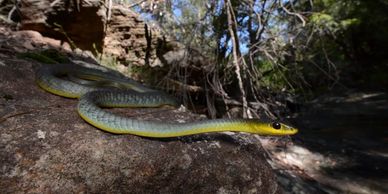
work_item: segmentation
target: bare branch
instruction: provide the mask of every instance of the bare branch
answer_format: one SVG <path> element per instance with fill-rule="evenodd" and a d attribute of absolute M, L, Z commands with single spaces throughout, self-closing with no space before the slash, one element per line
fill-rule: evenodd
<path fill-rule="evenodd" d="M 302 23 L 302 27 L 304 27 L 306 24 L 306 22 L 302 15 L 298 13 L 294 12 L 292 12 L 289 10 L 284 6 L 282 1 L 279 1 L 281 7 L 287 14 L 295 16 L 299 18 L 299 19 Z"/>
<path fill-rule="evenodd" d="M 235 25 L 236 23 L 235 17 L 233 17 L 233 8 L 230 0 L 225 0 L 225 8 L 227 12 L 228 28 L 232 41 L 233 47 L 233 52 L 232 50 L 233 56 L 233 63 L 235 67 L 235 72 L 237 77 L 243 105 L 243 117 L 246 118 L 247 116 L 248 106 L 245 92 L 243 82 L 241 75 L 241 73 L 239 59 L 241 56 L 241 54 L 239 50 L 239 44 L 237 34 L 237 30 Z"/>
<path fill-rule="evenodd" d="M 128 8 L 131 8 L 139 5 L 146 1 L 147 0 L 141 0 L 139 1 L 134 3 L 130 5 L 128 5 Z"/>
<path fill-rule="evenodd" d="M 108 20 L 109 22 L 111 18 L 111 14 L 112 10 L 111 12 L 112 6 L 112 0 L 109 0 L 108 5 L 107 22 Z"/>

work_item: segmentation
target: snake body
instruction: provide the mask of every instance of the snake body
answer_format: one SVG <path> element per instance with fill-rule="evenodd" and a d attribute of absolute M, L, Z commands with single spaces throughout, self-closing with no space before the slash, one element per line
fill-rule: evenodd
<path fill-rule="evenodd" d="M 100 108 L 103 107 L 159 107 L 165 105 L 170 105 L 174 106 L 178 105 L 174 98 L 162 92 L 148 88 L 137 82 L 131 79 L 115 73 L 68 64 L 59 64 L 61 65 L 44 66 L 37 71 L 36 76 L 36 83 L 43 89 L 51 93 L 61 96 L 71 98 L 79 98 L 78 108 L 78 113 L 85 121 L 98 128 L 112 133 L 121 134 L 130 134 L 149 137 L 174 137 L 204 133 L 213 132 L 231 131 L 252 133 L 262 135 L 291 135 L 297 133 L 297 129 L 281 123 L 275 122 L 265 122 L 254 119 L 220 119 L 206 120 L 187 123 L 175 123 L 177 124 L 137 120 L 117 115 Z M 71 79 L 72 76 L 86 80 L 86 83 Z"/>

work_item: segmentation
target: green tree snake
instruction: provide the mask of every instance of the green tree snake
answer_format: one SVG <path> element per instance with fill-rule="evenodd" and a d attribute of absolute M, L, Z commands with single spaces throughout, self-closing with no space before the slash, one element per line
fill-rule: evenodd
<path fill-rule="evenodd" d="M 44 65 L 36 71 L 36 83 L 43 89 L 51 93 L 61 96 L 71 98 L 79 98 L 78 107 L 78 113 L 85 121 L 102 130 L 117 134 L 131 134 L 140 136 L 164 138 L 167 137 L 174 137 L 213 132 L 231 131 L 252 133 L 262 135 L 291 135 L 297 133 L 297 129 L 278 122 L 265 122 L 255 119 L 216 119 L 199 121 L 187 123 L 165 123 L 153 121 L 142 121 L 121 116 L 114 114 L 103 109 L 100 107 L 159 107 L 165 105 L 172 105 L 176 107 L 177 103 L 172 97 L 159 91 L 148 88 L 137 82 L 118 73 L 108 72 L 92 68 L 88 68 L 72 64 Z"/>

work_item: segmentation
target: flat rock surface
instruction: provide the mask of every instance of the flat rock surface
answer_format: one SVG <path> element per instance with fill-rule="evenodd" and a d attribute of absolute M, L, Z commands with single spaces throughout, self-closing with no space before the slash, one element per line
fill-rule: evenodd
<path fill-rule="evenodd" d="M 221 134 L 208 134 L 178 138 L 166 139 L 156 139 L 127 135 L 115 135 L 99 130 L 83 121 L 78 115 L 76 111 L 77 100 L 64 98 L 50 94 L 40 89 L 34 82 L 34 71 L 42 64 L 17 58 L 13 49 L 18 48 L 17 41 L 0 33 L 1 44 L 0 51 L 0 193 L 62 193 L 87 192 L 98 193 L 102 192 L 121 193 L 281 193 L 274 174 L 265 159 L 263 149 L 255 136 L 242 134 L 235 135 Z M 165 122 L 183 122 L 193 120 L 204 119 L 185 111 L 168 109 L 156 110 L 112 109 L 111 111 L 142 119 L 161 120 Z"/>

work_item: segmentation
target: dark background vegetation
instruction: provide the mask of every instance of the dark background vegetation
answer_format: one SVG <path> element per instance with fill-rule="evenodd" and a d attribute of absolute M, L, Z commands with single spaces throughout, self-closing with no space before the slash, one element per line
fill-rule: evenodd
<path fill-rule="evenodd" d="M 354 0 L 344 0 L 340 1 L 330 0 L 296 0 L 290 1 L 266 0 L 236 1 L 232 0 L 218 1 L 161 1 L 150 10 L 149 6 L 138 7 L 138 11 L 142 13 L 150 20 L 155 21 L 164 29 L 186 44 L 200 49 L 209 56 L 214 58 L 220 63 L 216 65 L 219 70 L 224 70 L 223 79 L 233 79 L 234 75 L 228 78 L 225 71 L 229 69 L 225 64 L 233 60 L 232 44 L 232 35 L 236 38 L 238 54 L 242 56 L 239 60 L 242 76 L 245 82 L 250 80 L 249 76 L 254 75 L 258 82 L 253 83 L 253 87 L 268 87 L 275 90 L 284 89 L 297 93 L 308 91 L 315 93 L 338 87 L 378 89 L 386 89 L 388 85 L 386 77 L 388 69 L 388 63 L 386 55 L 388 42 L 388 1 L 382 0 L 370 1 Z M 232 17 L 231 24 L 227 16 L 228 5 L 232 7 Z M 228 24 L 232 26 L 233 34 L 230 33 Z"/>
<path fill-rule="evenodd" d="M 330 0 L 242 0 L 203 1 L 187 0 L 182 1 L 174 0 L 165 1 L 116 1 L 120 3 L 130 5 L 146 19 L 159 25 L 164 31 L 189 47 L 199 50 L 207 57 L 211 59 L 212 67 L 198 73 L 196 69 L 191 67 L 178 68 L 172 78 L 193 85 L 198 85 L 211 91 L 206 93 L 206 99 L 202 97 L 202 103 L 207 103 L 209 111 L 213 106 L 216 111 L 210 111 L 209 116 L 214 117 L 216 112 L 220 110 L 220 106 L 211 102 L 219 98 L 225 99 L 222 106 L 228 105 L 227 99 L 237 99 L 242 105 L 244 114 L 262 109 L 269 115 L 280 116 L 265 108 L 275 96 L 281 95 L 285 96 L 289 95 L 296 96 L 303 101 L 312 99 L 328 92 L 333 93 L 343 93 L 347 91 L 386 91 L 388 87 L 387 75 L 388 71 L 388 61 L 386 56 L 388 39 L 388 1 L 384 0 L 369 1 L 355 0 L 344 0 L 340 1 Z M 161 76 L 171 72 L 171 69 L 157 71 Z"/>

